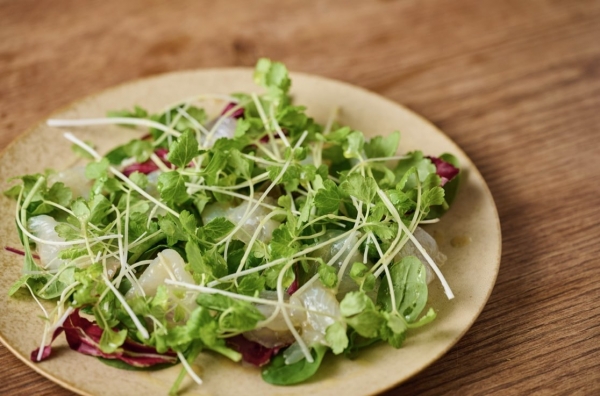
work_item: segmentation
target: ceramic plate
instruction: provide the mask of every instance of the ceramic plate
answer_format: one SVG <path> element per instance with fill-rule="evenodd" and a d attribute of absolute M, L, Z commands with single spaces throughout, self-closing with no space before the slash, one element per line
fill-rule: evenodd
<path fill-rule="evenodd" d="M 373 394 L 390 388 L 416 374 L 448 351 L 472 325 L 489 297 L 499 269 L 501 243 L 499 220 L 493 199 L 480 173 L 457 145 L 430 123 L 409 110 L 387 99 L 348 84 L 308 75 L 292 74 L 295 103 L 306 105 L 310 115 L 324 124 L 334 105 L 341 108 L 339 121 L 372 136 L 401 130 L 401 152 L 419 149 L 433 155 L 450 152 L 459 158 L 466 176 L 453 206 L 440 222 L 427 228 L 436 236 L 448 260 L 442 269 L 456 296 L 451 302 L 446 299 L 438 282 L 431 283 L 430 302 L 439 315 L 432 324 L 411 333 L 402 348 L 397 350 L 381 343 L 365 351 L 354 361 L 328 355 L 322 368 L 310 382 L 292 387 L 276 387 L 263 382 L 257 369 L 240 365 L 207 353 L 198 358 L 194 367 L 204 381 L 201 387 L 187 380 L 182 388 L 182 395 L 329 395 L 333 393 L 346 395 Z M 109 367 L 95 359 L 69 350 L 62 336 L 55 342 L 53 358 L 38 364 L 31 363 L 28 354 L 39 345 L 43 328 L 39 308 L 24 291 L 9 299 L 7 292 L 12 283 L 19 278 L 22 262 L 19 256 L 3 251 L 0 255 L 0 339 L 11 351 L 38 372 L 63 386 L 80 394 L 99 395 L 166 395 L 180 367 L 152 372 L 124 371 Z M 53 118 L 103 117 L 107 110 L 129 108 L 136 104 L 156 112 L 166 105 L 200 93 L 257 92 L 249 69 L 216 69 L 173 73 L 128 83 L 82 100 L 54 114 Z M 63 169 L 71 165 L 76 159 L 63 135 L 65 129 L 51 128 L 41 123 L 15 141 L 1 154 L 0 167 L 1 190 L 7 189 L 9 177 L 41 171 L 46 168 Z M 140 135 L 139 131 L 114 127 L 70 128 L 82 140 L 94 142 L 100 152 Z M 15 203 L 2 196 L 0 208 L 0 239 L 4 245 L 18 247 L 19 242 L 13 221 Z M 457 247 L 451 242 L 470 237 L 471 243 Z"/>

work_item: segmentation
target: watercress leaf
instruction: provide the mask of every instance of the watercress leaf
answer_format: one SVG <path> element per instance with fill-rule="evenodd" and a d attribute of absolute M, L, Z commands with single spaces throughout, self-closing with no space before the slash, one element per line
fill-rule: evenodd
<path fill-rule="evenodd" d="M 217 247 L 213 247 L 213 248 L 206 252 L 204 256 L 205 262 L 210 269 L 212 274 L 214 278 L 219 278 L 224 276 L 228 274 L 228 269 L 227 264 L 223 256 L 217 251 Z"/>
<path fill-rule="evenodd" d="M 416 322 L 408 323 L 407 322 L 407 327 L 410 328 L 417 328 L 425 325 L 433 321 L 436 317 L 436 312 L 432 309 L 434 308 L 429 308 L 429 309 L 425 315 L 421 316 Z"/>
<path fill-rule="evenodd" d="M 107 177 L 108 168 L 110 164 L 108 159 L 104 158 L 96 162 L 91 162 L 86 165 L 85 171 L 85 175 L 87 178 L 92 180 L 101 178 L 103 177 Z"/>
<path fill-rule="evenodd" d="M 167 159 L 173 164 L 180 168 L 185 168 L 198 154 L 198 143 L 194 133 L 190 130 L 186 130 L 178 139 L 171 144 Z"/>
<path fill-rule="evenodd" d="M 325 335 L 325 340 L 332 350 L 333 353 L 337 355 L 341 353 L 348 347 L 349 341 L 347 335 L 345 326 L 340 322 L 336 322 L 331 325 L 327 327 Z"/>
<path fill-rule="evenodd" d="M 79 229 L 77 229 L 71 225 L 66 223 L 59 223 L 55 228 L 55 230 L 59 236 L 67 241 L 76 240 L 81 238 L 81 233 Z"/>
<path fill-rule="evenodd" d="M 376 181 L 372 178 L 363 176 L 357 173 L 351 173 L 348 177 L 340 186 L 340 188 L 350 195 L 366 203 L 370 203 L 373 199 L 376 193 L 377 189 L 377 185 Z"/>
<path fill-rule="evenodd" d="M 137 162 L 140 163 L 147 161 L 150 157 L 150 155 L 154 152 L 154 148 L 150 140 L 146 140 L 135 139 L 123 146 L 124 155 L 125 153 L 126 157 L 134 157 Z"/>
<path fill-rule="evenodd" d="M 246 179 L 249 179 L 253 168 L 253 163 L 248 159 L 243 156 L 239 150 L 235 149 L 230 150 L 228 159 L 229 165 L 234 169 L 234 173 Z"/>
<path fill-rule="evenodd" d="M 291 84 L 291 81 L 288 76 L 287 68 L 281 62 L 273 62 L 270 60 L 262 57 L 257 63 L 254 74 L 254 81 L 259 85 L 268 89 L 273 98 L 278 98 L 281 96 L 286 94 Z"/>
<path fill-rule="evenodd" d="M 344 150 L 343 154 L 345 158 L 360 158 L 363 149 L 364 141 L 364 135 L 358 131 L 354 131 L 346 137 L 346 141 L 343 145 Z"/>
<path fill-rule="evenodd" d="M 158 180 L 158 185 L 157 185 L 161 198 L 168 203 L 181 204 L 190 198 L 186 191 L 185 183 L 189 181 L 189 177 L 181 174 L 176 171 L 160 173 Z"/>
<path fill-rule="evenodd" d="M 422 151 L 413 151 L 415 152 L 408 153 L 405 158 L 399 161 L 398 162 L 394 171 L 396 178 L 396 183 L 397 183 L 404 179 L 404 185 L 398 189 L 411 189 L 416 187 L 416 174 L 421 182 L 425 180 L 430 173 L 436 173 L 436 169 L 430 160 L 424 157 Z M 415 168 L 414 172 L 407 172 L 413 168 Z M 406 173 L 410 173 L 405 178 L 404 178 Z"/>
<path fill-rule="evenodd" d="M 52 187 L 46 192 L 45 199 L 66 207 L 68 207 L 72 199 L 72 193 L 71 189 L 67 187 L 61 182 L 57 182 L 52 185 Z"/>
<path fill-rule="evenodd" d="M 338 282 L 337 272 L 335 268 L 331 266 L 329 266 L 322 262 L 318 269 L 319 278 L 323 285 L 329 288 L 332 288 L 336 286 Z"/>
<path fill-rule="evenodd" d="M 207 115 L 204 109 L 192 106 L 188 107 L 187 109 L 183 109 L 183 106 L 179 109 L 186 112 L 188 117 L 181 116 L 173 128 L 182 132 L 188 129 L 195 129 L 199 123 L 199 125 L 203 125 L 207 120 Z M 188 119 L 191 118 L 192 120 Z"/>
<path fill-rule="evenodd" d="M 143 189 L 147 187 L 148 183 L 148 179 L 147 175 L 144 174 L 137 171 L 135 171 L 129 175 L 129 179 L 139 187 Z"/>
<path fill-rule="evenodd" d="M 191 268 L 194 273 L 199 274 L 211 275 L 212 273 L 211 269 L 205 264 L 203 256 L 199 247 L 197 243 L 191 240 L 188 240 L 185 246 L 185 250 L 188 262 Z"/>
<path fill-rule="evenodd" d="M 251 274 L 244 276 L 239 283 L 237 289 L 238 293 L 245 295 L 253 296 L 258 293 L 264 290 L 265 286 L 265 278 L 261 276 L 256 273 L 251 273 Z"/>
<path fill-rule="evenodd" d="M 374 290 L 377 280 L 375 276 L 371 273 L 368 273 L 363 279 L 361 286 L 361 290 L 365 291 L 366 292 Z"/>
<path fill-rule="evenodd" d="M 179 223 L 175 221 L 175 219 L 166 216 L 159 219 L 158 224 L 161 230 L 166 236 L 168 245 L 172 245 L 180 241 L 188 241 L 188 235 L 183 229 Z"/>
<path fill-rule="evenodd" d="M 381 327 L 380 332 L 381 338 L 386 341 L 395 348 L 400 348 L 404 341 L 406 337 L 406 333 L 407 327 L 406 322 L 400 317 L 394 314 L 384 314 L 383 316 L 387 319 Z"/>
<path fill-rule="evenodd" d="M 73 202 L 71 206 L 71 210 L 80 223 L 86 223 L 90 217 L 91 213 L 89 207 L 83 199 L 79 198 Z"/>
<path fill-rule="evenodd" d="M 394 131 L 394 132 L 385 137 L 380 136 L 370 139 L 370 141 L 364 144 L 364 152 L 368 158 L 382 158 L 394 156 L 398 148 L 399 143 L 400 139 L 400 135 L 399 131 Z"/>
<path fill-rule="evenodd" d="M 359 291 L 347 293 L 343 300 L 341 301 L 340 306 L 340 311 L 343 316 L 349 317 L 357 314 L 369 307 L 369 301 L 372 306 L 372 301 L 364 293 Z"/>
<path fill-rule="evenodd" d="M 425 212 L 429 212 L 429 207 L 438 205 L 442 205 L 445 201 L 444 202 L 445 193 L 443 188 L 438 186 L 423 192 L 421 199 L 422 210 Z"/>
<path fill-rule="evenodd" d="M 234 305 L 235 300 L 223 295 L 219 294 L 199 294 L 196 298 L 197 304 L 208 309 L 216 311 L 224 311 Z"/>
<path fill-rule="evenodd" d="M 114 352 L 124 343 L 127 336 L 127 330 L 114 331 L 108 327 L 103 329 L 102 334 L 99 345 L 100 349 L 105 353 L 110 354 Z"/>
<path fill-rule="evenodd" d="M 90 212 L 90 216 L 89 221 L 94 224 L 103 224 L 107 222 L 107 213 L 111 210 L 112 206 L 106 197 L 102 195 L 95 195 L 89 200 L 88 204 Z"/>
<path fill-rule="evenodd" d="M 194 215 L 190 212 L 186 210 L 180 211 L 179 221 L 184 231 L 189 235 L 195 235 L 197 227 L 197 221 Z"/>
<path fill-rule="evenodd" d="M 325 136 L 325 140 L 329 141 L 330 142 L 335 142 L 341 144 L 347 139 L 348 135 L 352 132 L 351 128 L 345 126 L 330 132 L 330 133 Z"/>
<path fill-rule="evenodd" d="M 297 251 L 298 243 L 295 239 L 297 231 L 293 226 L 285 222 L 272 232 L 272 239 L 268 247 L 272 259 L 276 259 L 286 257 L 290 257 Z"/>
<path fill-rule="evenodd" d="M 360 284 L 360 283 L 364 277 L 368 272 L 369 268 L 364 264 L 361 262 L 354 262 L 351 268 L 350 273 L 350 277 L 358 283 Z"/>
<path fill-rule="evenodd" d="M 238 300 L 228 311 L 220 316 L 219 323 L 222 331 L 233 331 L 240 332 L 253 330 L 259 321 L 266 319 L 255 306 L 247 302 Z"/>
<path fill-rule="evenodd" d="M 336 183 L 328 179 L 323 182 L 323 188 L 318 190 L 315 196 L 314 201 L 315 206 L 318 208 L 320 214 L 327 214 L 331 213 L 335 214 L 338 210 L 341 202 L 344 197 L 344 193 L 340 190 Z"/>
<path fill-rule="evenodd" d="M 201 239 L 214 242 L 218 241 L 227 235 L 233 230 L 235 226 L 232 222 L 227 219 L 223 217 L 217 217 L 199 229 L 199 232 Z"/>
<path fill-rule="evenodd" d="M 373 309 L 368 309 L 352 317 L 346 319 L 348 325 L 349 325 L 360 335 L 367 338 L 373 338 L 379 336 L 379 330 L 381 326 L 385 321 L 383 317 L 377 310 Z"/>

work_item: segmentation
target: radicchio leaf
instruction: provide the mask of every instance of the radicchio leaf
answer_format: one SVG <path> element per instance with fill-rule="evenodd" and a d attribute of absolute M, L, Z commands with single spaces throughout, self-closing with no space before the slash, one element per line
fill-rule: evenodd
<path fill-rule="evenodd" d="M 454 178 L 459 173 L 459 169 L 450 163 L 445 161 L 438 157 L 428 156 L 427 158 L 431 160 L 431 161 L 436 167 L 436 173 L 441 179 L 441 186 L 443 186 L 448 182 Z"/>
<path fill-rule="evenodd" d="M 79 315 L 79 310 L 75 310 L 66 319 L 62 326 L 58 327 L 54 332 L 51 343 L 55 340 L 58 335 L 64 331 L 69 347 L 74 350 L 83 354 L 100 357 L 107 359 L 117 359 L 134 367 L 143 368 L 165 363 L 174 364 L 177 362 L 177 355 L 172 352 L 167 352 L 163 354 L 159 354 L 155 348 L 138 343 L 129 339 L 125 340 L 124 344 L 112 353 L 106 353 L 101 350 L 99 346 L 103 330 L 96 324 L 84 318 Z M 38 361 L 39 348 L 33 351 L 30 357 L 33 362 L 38 362 L 47 359 L 51 353 L 51 344 L 43 347 L 43 351 L 40 359 Z"/>
<path fill-rule="evenodd" d="M 268 348 L 256 342 L 251 341 L 247 339 L 242 335 L 238 335 L 227 339 L 227 345 L 238 352 L 242 354 L 242 359 L 246 362 L 258 367 L 260 367 L 268 363 L 272 357 L 278 353 L 281 348 L 282 347 Z"/>
<path fill-rule="evenodd" d="M 140 173 L 146 174 L 152 173 L 160 168 L 150 158 L 148 160 L 142 163 L 135 163 L 124 168 L 122 173 L 126 176 L 129 176 L 136 171 Z M 154 152 L 161 160 L 166 166 L 170 168 L 172 164 L 167 160 L 168 149 L 163 148 L 159 148 Z"/>
<path fill-rule="evenodd" d="M 245 111 L 243 107 L 241 107 L 233 112 L 233 113 L 228 116 L 235 119 L 239 119 L 243 117 Z M 237 106 L 237 104 L 232 102 L 231 102 L 226 105 L 226 106 L 221 113 L 221 115 L 224 115 L 232 109 Z"/>

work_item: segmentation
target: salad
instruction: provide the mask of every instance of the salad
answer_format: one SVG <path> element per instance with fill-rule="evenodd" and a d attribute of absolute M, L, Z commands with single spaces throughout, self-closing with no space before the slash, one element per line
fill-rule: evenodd
<path fill-rule="evenodd" d="M 5 248 L 24 257 L 22 277 L 10 288 L 11 295 L 24 288 L 36 300 L 51 300 L 56 304 L 51 312 L 41 307 L 46 321 L 39 348 L 30 353 L 35 363 L 52 357 L 52 341 L 64 333 L 70 348 L 118 368 L 146 370 L 181 365 L 181 372 L 170 392 L 175 395 L 186 374 L 199 384 L 203 382 L 191 366 L 200 353 L 212 353 L 259 367 L 262 378 L 273 385 L 291 385 L 307 380 L 316 373 L 327 353 L 355 358 L 361 349 L 382 341 L 398 349 L 410 331 L 434 321 L 436 313 L 428 304 L 428 283 L 439 281 L 449 299 L 454 297 L 439 268 L 447 259 L 421 225 L 437 222 L 453 200 L 461 177 L 456 158 L 449 154 L 430 156 L 417 151 L 399 155 L 400 132 L 365 140 L 363 133 L 338 123 L 335 108 L 324 126 L 306 115 L 306 108 L 293 104 L 289 92 L 291 83 L 285 65 L 262 58 L 257 64 L 253 79 L 265 90 L 262 94 L 203 95 L 170 105 L 157 115 L 140 108 L 110 112 L 107 118 L 47 121 L 50 126 L 69 127 L 117 124 L 131 129 L 132 140 L 103 154 L 71 133 L 65 133 L 75 152 L 88 161 L 84 166 L 23 176 L 4 194 L 17 200 L 15 220 L 22 246 Z M 223 103 L 221 114 L 209 114 L 202 105 L 208 101 Z"/>

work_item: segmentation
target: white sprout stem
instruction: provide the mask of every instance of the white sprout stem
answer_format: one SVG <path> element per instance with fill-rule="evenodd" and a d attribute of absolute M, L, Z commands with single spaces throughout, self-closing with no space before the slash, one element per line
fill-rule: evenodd
<path fill-rule="evenodd" d="M 149 334 L 147 330 L 141 323 L 131 308 L 127 303 L 124 298 L 121 294 L 115 287 L 107 278 L 103 276 L 103 280 L 106 285 L 110 288 L 113 293 L 121 303 L 123 307 L 128 314 L 130 316 L 136 327 L 141 334 L 143 339 L 149 339 Z"/>
<path fill-rule="evenodd" d="M 137 240 L 131 243 L 129 246 L 130 249 L 135 247 L 153 238 L 162 233 L 162 232 L 163 231 L 159 230 L 155 232 L 146 236 L 142 239 Z"/>
<path fill-rule="evenodd" d="M 436 219 L 421 220 L 420 219 L 419 224 L 434 224 L 439 222 L 441 220 L 438 218 L 434 218 Z"/>
<path fill-rule="evenodd" d="M 314 362 L 312 355 L 306 344 L 300 335 L 295 328 L 287 311 L 283 305 L 283 298 L 284 300 L 283 291 L 283 278 L 286 272 L 294 263 L 294 261 L 289 261 L 282 269 L 278 275 L 277 284 L 277 291 L 278 301 L 280 302 L 281 310 L 284 320 L 290 331 L 294 337 L 306 359 L 310 363 Z"/>
<path fill-rule="evenodd" d="M 249 159 L 257 163 L 268 166 L 282 166 L 282 163 L 277 161 L 265 159 L 265 158 L 243 153 L 240 154 L 245 158 Z"/>
<path fill-rule="evenodd" d="M 409 228 L 412 234 L 418 223 L 418 219 L 420 216 L 421 209 L 422 192 L 421 183 L 419 179 L 417 173 L 416 177 L 417 181 L 417 198 L 416 207 Z"/>
<path fill-rule="evenodd" d="M 163 172 L 168 172 L 172 170 L 155 154 L 153 152 L 150 156 L 150 158 L 159 169 Z"/>
<path fill-rule="evenodd" d="M 181 114 L 179 113 L 171 120 L 170 116 L 170 112 L 166 112 L 166 121 L 168 124 L 168 128 L 170 129 L 174 129 L 174 127 L 177 123 L 181 117 Z M 169 140 L 168 144 L 170 145 L 172 136 L 167 133 L 165 133 L 160 136 L 152 143 L 153 147 L 158 147 L 165 139 Z M 184 107 L 186 110 L 189 105 L 185 105 Z"/>
<path fill-rule="evenodd" d="M 32 296 L 42 311 L 46 319 L 49 319 L 49 315 L 47 311 L 41 303 L 31 288 L 28 283 L 25 282 L 24 284 L 29 290 Z"/>
<path fill-rule="evenodd" d="M 277 163 L 281 164 L 282 160 L 279 158 L 273 153 L 262 143 L 261 143 L 259 139 L 258 139 L 251 143 L 257 146 L 258 150 L 263 152 L 270 158 Z"/>
<path fill-rule="evenodd" d="M 121 270 L 119 274 L 115 279 L 115 285 L 119 286 L 124 275 L 130 281 L 133 286 L 140 288 L 138 279 L 131 274 L 129 270 L 129 265 L 127 262 L 127 254 L 129 247 L 127 244 L 124 246 L 123 238 L 118 238 L 118 259 L 120 264 Z M 120 212 L 117 207 L 113 206 L 118 216 L 117 226 L 117 230 L 121 235 L 121 225 L 120 218 L 122 217 Z M 126 216 L 126 233 L 128 236 L 128 216 Z M 144 296 L 146 294 L 142 293 Z M 129 199 L 128 202 L 129 205 Z"/>
<path fill-rule="evenodd" d="M 381 189 L 377 189 L 377 193 L 386 207 L 394 217 L 398 217 L 397 223 L 402 230 L 423 256 L 431 267 L 438 277 L 444 289 L 446 295 L 448 299 L 453 299 L 454 295 L 451 289 L 439 268 L 438 267 L 429 255 L 410 231 L 399 218 L 399 214 L 385 193 Z M 381 268 L 375 273 L 376 277 L 380 274 L 382 269 Z M 384 264 L 385 267 L 387 264 Z"/>
<path fill-rule="evenodd" d="M 243 256 L 236 272 L 240 272 L 244 267 L 254 244 L 260 235 L 263 230 L 263 228 L 267 222 L 273 217 L 282 214 L 286 213 L 282 211 L 273 211 L 265 216 L 260 222 L 247 245 Z"/>
<path fill-rule="evenodd" d="M 177 137 L 181 136 L 181 133 L 175 130 L 157 122 L 141 118 L 119 117 L 109 118 L 99 118 L 77 119 L 51 119 L 47 120 L 47 125 L 53 127 L 74 127 L 83 126 L 106 125 L 129 125 L 144 126 L 150 128 L 154 128 L 173 136 Z"/>
<path fill-rule="evenodd" d="M 392 308 L 392 312 L 398 314 L 396 303 L 395 289 L 394 289 L 392 280 L 390 272 L 388 266 L 383 266 L 384 269 L 388 286 L 390 297 Z"/>
<path fill-rule="evenodd" d="M 41 361 L 42 359 L 43 353 L 46 343 L 47 334 L 52 334 L 58 327 L 62 326 L 67 317 L 73 312 L 74 308 L 69 307 L 65 312 L 53 325 L 48 328 L 47 325 L 43 333 L 41 345 L 36 356 L 36 361 Z"/>
<path fill-rule="evenodd" d="M 280 303 L 278 301 L 270 300 L 262 298 L 243 295 L 231 292 L 225 290 L 217 289 L 207 286 L 203 286 L 175 280 L 169 279 L 165 279 L 165 284 L 177 286 L 186 288 L 192 290 L 198 291 L 207 294 L 217 294 L 226 296 L 231 298 L 248 302 L 261 304 L 268 305 L 277 305 Z"/>
<path fill-rule="evenodd" d="M 177 355 L 189 376 L 198 384 L 201 385 L 203 382 L 201 378 L 196 374 L 191 366 L 190 366 L 182 352 L 177 352 Z"/>
<path fill-rule="evenodd" d="M 241 183 L 235 185 L 229 186 L 219 186 L 219 189 L 230 190 L 240 189 L 267 180 L 269 177 L 267 172 L 265 172 Z M 195 186 L 200 190 L 206 187 L 210 187 L 201 184 L 191 183 L 186 183 L 186 187 L 190 187 Z M 197 172 L 181 172 L 182 174 L 186 174 L 191 176 L 195 176 Z"/>
<path fill-rule="evenodd" d="M 124 182 L 130 187 L 150 201 L 164 209 L 175 216 L 175 217 L 179 218 L 179 213 L 175 211 L 153 197 L 134 183 L 126 176 L 112 166 L 109 166 L 109 170 L 116 176 Z M 95 150 L 85 143 L 70 133 L 64 133 L 64 137 L 68 140 L 79 146 L 95 158 L 96 160 L 100 160 L 102 158 Z"/>
<path fill-rule="evenodd" d="M 71 265 L 65 265 L 60 268 L 57 271 L 38 292 L 40 294 L 42 293 L 54 283 L 63 272 L 67 269 L 71 267 Z"/>
<path fill-rule="evenodd" d="M 290 147 L 290 144 L 286 137 L 277 120 L 274 113 L 274 109 L 275 107 L 273 103 L 270 107 L 270 116 L 272 120 L 275 127 L 275 129 L 277 133 L 283 142 L 286 147 Z"/>
<path fill-rule="evenodd" d="M 72 211 L 65 207 L 61 205 L 51 201 L 43 200 L 43 204 L 44 203 L 57 208 L 72 216 L 76 217 L 74 213 Z M 102 231 L 100 228 L 95 225 L 91 223 L 87 224 L 92 228 L 97 231 Z"/>
<path fill-rule="evenodd" d="M 269 142 L 271 146 L 274 153 L 278 159 L 281 159 L 281 155 L 273 134 L 270 127 L 269 123 L 261 103 L 256 93 L 253 93 L 251 96 L 255 104 L 260 117 L 267 133 L 269 138 Z"/>
<path fill-rule="evenodd" d="M 180 108 L 177 109 L 177 110 L 179 114 L 180 114 L 189 121 L 194 127 L 194 128 L 203 133 L 207 135 L 209 134 L 209 132 L 203 125 L 198 122 L 195 118 L 191 117 L 187 111 Z"/>

